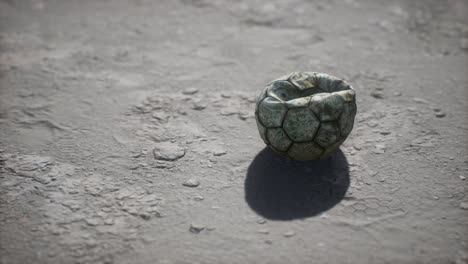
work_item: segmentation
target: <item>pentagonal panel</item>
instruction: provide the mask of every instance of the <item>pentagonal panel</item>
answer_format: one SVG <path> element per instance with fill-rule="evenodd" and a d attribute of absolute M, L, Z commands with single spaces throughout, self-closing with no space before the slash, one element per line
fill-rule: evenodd
<path fill-rule="evenodd" d="M 321 123 L 320 128 L 319 128 L 315 137 L 314 142 L 321 146 L 321 147 L 326 148 L 330 146 L 337 141 L 340 137 L 340 130 L 339 125 L 335 122 L 327 122 L 325 123 Z"/>
<path fill-rule="evenodd" d="M 290 100 L 286 102 L 285 103 L 288 108 L 288 109 L 292 109 L 297 108 L 307 107 L 309 103 L 311 98 L 309 97 L 303 97 L 291 100 Z"/>
<path fill-rule="evenodd" d="M 268 92 L 268 96 L 274 97 L 280 100 L 285 101 L 286 101 L 300 97 L 300 91 L 293 85 L 290 82 L 286 81 L 276 81 L 272 83 L 267 87 Z"/>
<path fill-rule="evenodd" d="M 276 149 L 280 151 L 287 151 L 290 146 L 292 142 L 288 137 L 282 128 L 270 128 L 268 129 L 267 130 L 267 138 L 271 145 Z"/>
<path fill-rule="evenodd" d="M 288 152 L 288 155 L 293 158 L 299 160 L 309 160 L 318 159 L 321 155 L 323 153 L 323 149 L 318 145 L 313 142 L 308 142 L 304 143 L 294 143 L 290 148 Z"/>
<path fill-rule="evenodd" d="M 266 136 L 266 128 L 259 122 L 258 117 L 258 113 L 256 113 L 255 116 L 256 121 L 258 130 L 261 138 L 262 138 L 263 141 L 267 144 L 269 143 Z"/>
<path fill-rule="evenodd" d="M 344 104 L 343 111 L 339 119 L 339 124 L 341 132 L 342 137 L 347 137 L 351 131 L 353 127 L 354 123 L 354 119 L 356 114 L 356 105 L 353 101 L 352 103 L 348 103 Z"/>
<path fill-rule="evenodd" d="M 333 121 L 338 119 L 343 109 L 343 100 L 340 96 L 333 94 L 321 93 L 323 94 L 317 94 L 311 97 L 311 101 L 309 105 L 310 109 L 318 116 L 321 122 Z"/>
<path fill-rule="evenodd" d="M 290 109 L 286 115 L 285 120 L 283 126 L 286 132 L 293 141 L 299 142 L 303 141 L 312 140 L 319 126 L 319 122 L 313 113 L 307 108 L 299 108 L 295 109 Z"/>
<path fill-rule="evenodd" d="M 280 127 L 285 114 L 287 110 L 286 106 L 281 102 L 277 98 L 267 97 L 260 102 L 258 110 L 258 115 L 261 122 L 265 127 Z"/>

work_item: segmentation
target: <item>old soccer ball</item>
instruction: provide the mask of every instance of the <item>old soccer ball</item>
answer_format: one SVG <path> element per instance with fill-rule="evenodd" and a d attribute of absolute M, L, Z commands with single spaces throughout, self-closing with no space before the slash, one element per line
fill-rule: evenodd
<path fill-rule="evenodd" d="M 348 83 L 335 77 L 323 73 L 309 72 L 295 72 L 273 81 L 265 87 L 258 97 L 256 102 L 255 115 L 260 136 L 267 145 L 275 151 L 297 160 L 311 160 L 323 158 L 334 152 L 345 140 L 352 130 L 356 113 L 355 91 Z"/>

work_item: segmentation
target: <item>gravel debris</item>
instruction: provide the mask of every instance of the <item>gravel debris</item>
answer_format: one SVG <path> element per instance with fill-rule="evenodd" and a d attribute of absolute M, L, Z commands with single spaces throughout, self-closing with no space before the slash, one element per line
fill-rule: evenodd
<path fill-rule="evenodd" d="M 167 142 L 163 142 L 165 143 L 161 143 L 153 149 L 154 158 L 158 160 L 169 161 L 175 161 L 183 157 L 186 153 L 185 149 L 176 144 Z"/>
<path fill-rule="evenodd" d="M 199 186 L 200 184 L 199 180 L 198 180 L 194 178 L 189 178 L 191 179 L 188 179 L 182 183 L 182 185 L 188 187 L 193 187 L 191 188 Z"/>
<path fill-rule="evenodd" d="M 295 236 L 296 233 L 293 231 L 288 231 L 284 233 L 283 232 L 283 236 L 287 238 L 294 236 Z"/>
<path fill-rule="evenodd" d="M 197 234 L 204 230 L 205 228 L 204 226 L 196 223 L 192 223 L 189 228 L 189 232 L 196 234 Z"/>

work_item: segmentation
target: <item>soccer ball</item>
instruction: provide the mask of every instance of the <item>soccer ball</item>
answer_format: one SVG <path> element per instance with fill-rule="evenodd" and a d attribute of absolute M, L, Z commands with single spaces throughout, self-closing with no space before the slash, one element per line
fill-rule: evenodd
<path fill-rule="evenodd" d="M 293 159 L 300 160 L 313 160 L 323 158 L 334 152 L 345 140 L 352 130 L 356 113 L 355 91 L 347 82 L 326 74 L 313 72 L 295 72 L 273 81 L 265 87 L 258 97 L 256 102 L 255 115 L 260 136 L 267 145 L 275 151 L 284 154 Z"/>

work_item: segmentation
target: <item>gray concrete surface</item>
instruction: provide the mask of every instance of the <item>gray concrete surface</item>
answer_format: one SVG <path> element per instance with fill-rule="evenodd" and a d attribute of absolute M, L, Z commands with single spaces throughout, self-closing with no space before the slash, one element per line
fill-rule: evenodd
<path fill-rule="evenodd" d="M 144 1 L 84 1 L 2 0 L 0 9 L 0 263 L 400 263 L 466 263 L 468 258 L 467 138 L 468 60 L 468 3 L 462 0 L 392 1 L 349 0 L 345 1 L 224 1 L 220 0 Z M 327 160 L 301 163 L 286 160 L 265 149 L 254 120 L 254 99 L 271 79 L 293 71 L 319 71 L 345 79 L 356 89 L 358 110 L 354 130 L 337 153 Z"/>

